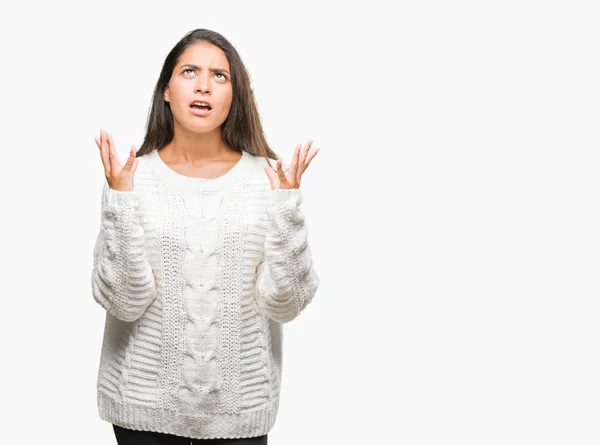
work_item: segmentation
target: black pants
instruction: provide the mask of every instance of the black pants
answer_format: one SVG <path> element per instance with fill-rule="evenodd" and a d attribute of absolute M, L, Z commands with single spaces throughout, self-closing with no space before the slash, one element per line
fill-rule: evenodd
<path fill-rule="evenodd" d="M 114 430 L 118 445 L 206 445 L 212 444 L 217 445 L 267 445 L 267 435 L 257 437 L 238 439 L 192 439 L 179 436 L 161 433 L 153 432 L 132 430 L 113 425 Z"/>

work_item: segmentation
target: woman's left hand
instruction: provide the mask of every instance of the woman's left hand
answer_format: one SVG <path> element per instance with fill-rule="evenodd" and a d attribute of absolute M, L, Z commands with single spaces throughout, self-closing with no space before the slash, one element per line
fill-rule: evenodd
<path fill-rule="evenodd" d="M 287 172 L 284 172 L 281 159 L 276 161 L 276 170 L 269 166 L 265 166 L 265 171 L 270 181 L 272 190 L 283 189 L 288 189 L 299 188 L 302 175 L 309 165 L 314 156 L 319 152 L 319 148 L 316 148 L 309 153 L 313 140 L 308 140 L 304 147 L 300 144 L 296 145 L 293 156 L 292 162 Z"/>

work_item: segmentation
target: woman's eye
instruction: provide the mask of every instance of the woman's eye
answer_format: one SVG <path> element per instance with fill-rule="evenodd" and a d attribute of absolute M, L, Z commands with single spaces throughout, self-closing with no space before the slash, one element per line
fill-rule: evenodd
<path fill-rule="evenodd" d="M 227 76 L 225 74 L 221 73 L 216 73 L 216 76 L 221 76 L 221 79 L 219 80 L 227 80 Z M 195 71 L 194 69 L 186 69 L 182 71 L 185 74 L 189 72 L 192 73 L 196 72 Z"/>

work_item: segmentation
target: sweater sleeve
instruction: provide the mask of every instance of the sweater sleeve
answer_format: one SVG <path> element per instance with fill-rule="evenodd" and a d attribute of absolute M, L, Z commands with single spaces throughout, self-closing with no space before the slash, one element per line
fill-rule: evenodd
<path fill-rule="evenodd" d="M 112 315 L 124 321 L 133 321 L 139 318 L 155 298 L 157 293 L 154 274 L 146 257 L 144 247 L 144 232 L 138 217 L 138 211 L 140 204 L 139 197 L 133 192 L 124 192 L 110 189 L 105 182 L 102 195 L 100 232 L 97 237 L 93 253 L 93 269 L 91 279 L 93 298 Z"/>
<path fill-rule="evenodd" d="M 263 258 L 257 267 L 256 291 L 255 296 L 259 312 L 281 323 L 289 322 L 298 316 L 303 309 L 311 302 L 319 285 L 319 278 L 314 269 L 310 248 L 308 242 L 308 234 L 304 216 L 300 208 L 302 201 L 302 195 L 300 189 L 283 189 L 269 191 L 268 210 L 269 221 L 265 241 Z"/>

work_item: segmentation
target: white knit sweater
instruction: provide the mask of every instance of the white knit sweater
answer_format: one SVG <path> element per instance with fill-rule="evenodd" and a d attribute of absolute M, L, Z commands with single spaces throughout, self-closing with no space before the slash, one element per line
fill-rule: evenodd
<path fill-rule="evenodd" d="M 213 179 L 192 178 L 175 172 L 154 152 L 140 157 L 134 180 L 135 191 L 119 192 L 103 186 L 101 226 L 94 249 L 94 263 L 91 282 L 93 297 L 107 312 L 97 385 L 99 414 L 101 419 L 126 428 L 167 433 L 193 438 L 238 438 L 265 435 L 271 430 L 277 416 L 282 370 L 282 323 L 293 321 L 312 299 L 319 285 L 319 279 L 313 267 L 304 216 L 300 208 L 302 197 L 300 189 L 272 190 L 264 169 L 265 159 L 247 153 L 223 176 Z"/>

